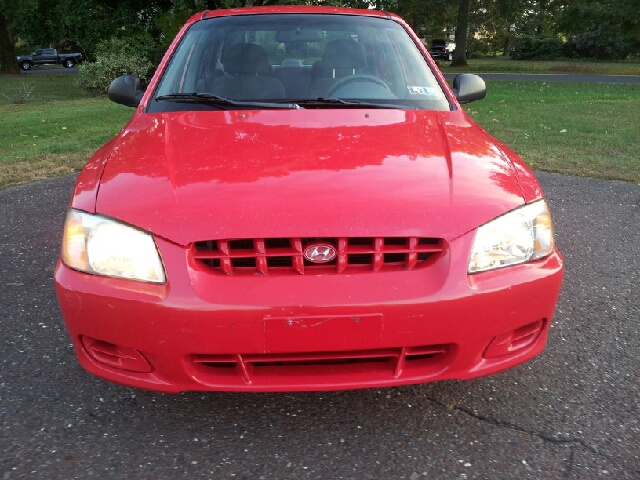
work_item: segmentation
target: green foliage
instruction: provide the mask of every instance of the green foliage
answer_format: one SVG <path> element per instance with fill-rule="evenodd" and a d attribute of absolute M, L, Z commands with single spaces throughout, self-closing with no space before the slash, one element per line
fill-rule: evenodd
<path fill-rule="evenodd" d="M 25 44 L 27 43 L 24 43 L 16 45 L 15 50 L 16 55 L 20 56 L 23 55 L 28 55 L 38 49 L 39 47 L 35 45 Z"/>
<path fill-rule="evenodd" d="M 516 38 L 512 43 L 510 53 L 513 60 L 553 60 L 561 57 L 563 50 L 563 42 L 559 37 L 550 35 L 544 35 L 534 36 L 527 35 Z"/>
<path fill-rule="evenodd" d="M 0 63 L 18 70 L 13 60 L 17 52 L 7 47 L 19 39 L 23 46 L 18 53 L 29 53 L 36 48 L 52 45 L 60 51 L 81 51 L 87 60 L 94 60 L 104 46 L 112 53 L 117 42 L 124 42 L 133 49 L 133 54 L 147 59 L 157 65 L 168 46 L 189 17 L 203 10 L 247 6 L 300 4 L 382 9 L 400 14 L 427 44 L 434 39 L 450 38 L 456 28 L 459 0 L 0 0 Z M 575 57 L 617 59 L 640 54 L 640 22 L 638 18 L 640 0 L 470 0 L 467 33 L 467 54 L 478 57 L 503 50 L 506 55 L 510 42 L 522 35 L 535 36 L 557 34 L 570 40 L 563 50 L 566 55 Z M 546 40 L 536 47 L 533 55 L 518 58 L 558 58 L 558 40 Z M 303 56 L 310 58 L 318 57 L 318 51 Z M 65 48 L 61 43 L 64 39 L 70 42 Z M 482 40 L 474 39 L 478 33 Z"/>
<path fill-rule="evenodd" d="M 575 0 L 564 12 L 557 25 L 559 31 L 572 35 L 578 35 L 600 29 L 600 34 L 616 34 L 622 36 L 628 41 L 640 41 L 640 35 L 639 4 L 638 0 Z"/>
<path fill-rule="evenodd" d="M 84 62 L 79 68 L 79 75 L 76 81 L 76 85 L 94 96 L 105 94 L 112 80 L 122 75 L 134 75 L 138 77 L 144 82 L 150 79 L 156 65 L 147 58 L 152 55 L 157 45 L 149 34 L 143 33 L 137 35 L 125 38 L 117 37 L 112 37 L 99 43 L 96 49 L 96 62 Z"/>
<path fill-rule="evenodd" d="M 529 60 L 533 59 L 534 54 L 535 50 L 535 37 L 529 35 L 525 35 L 518 38 L 512 42 L 511 47 L 510 54 L 513 59 L 518 60 Z"/>
<path fill-rule="evenodd" d="M 102 95 L 106 94 L 110 83 L 116 78 L 122 75 L 134 75 L 140 78 L 144 82 L 151 78 L 154 66 L 150 61 L 143 57 L 138 55 L 121 52 L 111 52 L 98 55 L 95 62 L 86 62 L 80 65 L 79 70 L 79 75 L 75 82 L 77 86 L 94 96 Z"/>
<path fill-rule="evenodd" d="M 618 32 L 611 32 L 601 26 L 595 30 L 574 36 L 565 45 L 563 51 L 564 55 L 571 58 L 592 58 L 604 60 L 622 60 L 626 58 L 631 54 L 638 51 L 638 42 L 634 42 L 627 40 Z"/>
<path fill-rule="evenodd" d="M 96 47 L 96 56 L 117 53 L 122 53 L 133 56 L 137 56 L 148 60 L 157 65 L 160 61 L 166 49 L 161 45 L 147 32 L 143 32 L 136 35 L 112 37 L 102 41 Z"/>
<path fill-rule="evenodd" d="M 477 39 L 473 39 L 468 43 L 467 50 L 468 58 L 480 58 L 486 56 L 496 51 L 492 47 L 492 43 L 490 39 L 484 40 Z"/>
<path fill-rule="evenodd" d="M 172 9 L 168 11 L 160 13 L 155 20 L 155 25 L 160 31 L 160 42 L 163 47 L 168 47 L 184 24 L 195 12 L 190 10 L 180 10 Z"/>
<path fill-rule="evenodd" d="M 569 56 L 604 59 L 623 59 L 631 55 L 640 55 L 640 37 L 639 4 L 638 0 L 576 0 L 564 13 L 557 25 L 558 30 L 568 35 L 570 39 L 565 49 L 565 54 Z"/>
<path fill-rule="evenodd" d="M 33 45 L 43 46 L 56 45 L 62 39 L 71 39 L 89 61 L 95 59 L 97 47 L 104 40 L 114 38 L 135 38 L 146 35 L 159 45 L 160 32 L 154 25 L 155 18 L 162 13 L 171 9 L 173 0 L 18 0 L 22 2 L 31 1 L 31 8 L 21 10 L 20 15 L 16 17 L 16 32 L 22 40 Z M 150 60 L 158 55 L 154 51 L 153 55 L 145 54 Z"/>

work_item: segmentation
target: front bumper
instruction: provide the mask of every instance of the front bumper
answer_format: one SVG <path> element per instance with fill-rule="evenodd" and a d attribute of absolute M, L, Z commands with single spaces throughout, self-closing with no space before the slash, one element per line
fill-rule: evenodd
<path fill-rule="evenodd" d="M 533 358 L 543 350 L 562 281 L 563 263 L 558 251 L 539 261 L 470 276 L 465 272 L 473 236 L 472 232 L 449 243 L 443 255 L 426 268 L 405 271 L 318 275 L 242 276 L 215 275 L 194 267 L 185 248 L 156 238 L 170 280 L 164 286 L 89 275 L 72 270 L 59 262 L 55 272 L 56 289 L 61 309 L 80 363 L 91 373 L 110 381 L 134 387 L 170 392 L 193 390 L 272 391 L 328 390 L 390 386 L 448 379 L 472 379 L 505 370 Z M 95 342 L 143 357 L 119 368 L 104 355 L 98 355 L 88 346 Z M 132 365 L 145 361 L 149 368 L 136 370 Z"/>

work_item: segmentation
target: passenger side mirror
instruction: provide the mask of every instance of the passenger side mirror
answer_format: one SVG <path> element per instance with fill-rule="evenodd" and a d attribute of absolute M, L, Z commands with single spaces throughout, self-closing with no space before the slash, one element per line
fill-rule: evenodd
<path fill-rule="evenodd" d="M 130 75 L 125 75 L 117 78 L 112 81 L 108 89 L 108 96 L 110 100 L 116 103 L 131 107 L 137 107 L 142 99 L 144 92 L 140 78 Z"/>
<path fill-rule="evenodd" d="M 473 74 L 460 74 L 455 77 L 453 81 L 453 91 L 457 99 L 460 104 L 465 104 L 485 98 L 486 94 L 486 86 L 484 81 L 480 76 Z"/>

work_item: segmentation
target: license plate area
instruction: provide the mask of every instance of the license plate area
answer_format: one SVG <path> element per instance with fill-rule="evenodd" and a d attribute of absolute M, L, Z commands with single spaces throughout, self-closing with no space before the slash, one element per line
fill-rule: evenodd
<path fill-rule="evenodd" d="M 373 314 L 355 315 L 269 317 L 264 318 L 265 346 L 265 353 L 310 352 L 352 350 L 363 350 L 380 348 L 383 328 L 383 314 Z"/>

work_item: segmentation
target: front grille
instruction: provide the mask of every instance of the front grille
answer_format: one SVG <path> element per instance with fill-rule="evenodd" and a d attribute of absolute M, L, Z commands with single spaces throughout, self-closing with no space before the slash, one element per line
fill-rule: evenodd
<path fill-rule="evenodd" d="M 431 263 L 443 250 L 443 241 L 435 238 L 401 237 L 316 237 L 314 238 L 265 238 L 212 240 L 195 242 L 191 251 L 192 256 L 196 261 L 213 271 L 226 275 L 294 273 L 302 274 L 306 272 L 321 273 L 340 273 L 352 271 L 409 270 Z M 305 248 L 317 244 L 332 246 L 336 251 L 336 257 L 327 263 L 313 263 L 304 257 Z"/>
<path fill-rule="evenodd" d="M 192 376 L 202 383 L 216 386 L 247 385 L 259 388 L 262 385 L 295 385 L 299 388 L 304 385 L 303 379 L 310 379 L 316 386 L 329 383 L 335 386 L 360 382 L 423 379 L 438 373 L 448 364 L 455 349 L 451 344 L 352 351 L 268 354 L 190 355 L 186 364 Z"/>

